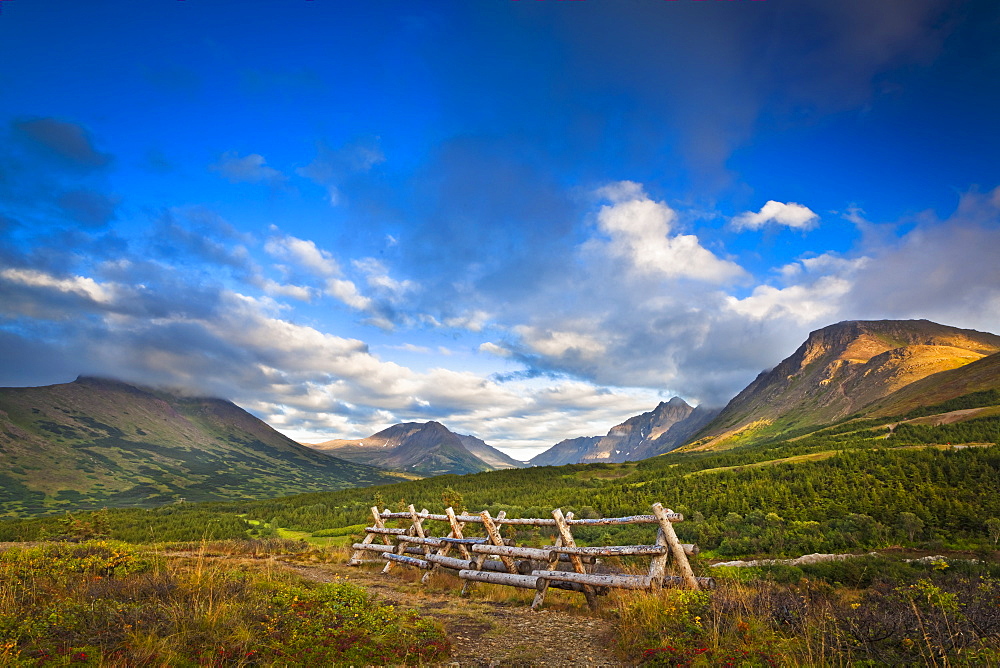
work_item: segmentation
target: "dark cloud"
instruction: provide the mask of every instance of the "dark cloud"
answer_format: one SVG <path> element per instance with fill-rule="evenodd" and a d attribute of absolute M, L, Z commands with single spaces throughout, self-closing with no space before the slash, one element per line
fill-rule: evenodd
<path fill-rule="evenodd" d="M 151 247 L 156 256 L 175 263 L 200 265 L 207 262 L 207 267 L 224 266 L 238 270 L 243 275 L 254 273 L 255 268 L 244 246 L 232 242 L 244 239 L 235 229 L 215 213 L 200 207 L 188 207 L 168 210 L 158 220 L 150 238 Z"/>
<path fill-rule="evenodd" d="M 59 207 L 74 220 L 86 226 L 93 227 L 100 227 L 110 222 L 115 218 L 118 199 L 90 190 L 72 190 L 62 194 L 58 200 Z"/>
<path fill-rule="evenodd" d="M 900 68 L 928 64 L 936 55 L 953 22 L 954 9 L 964 3 L 932 0 L 843 0 L 803 0 L 795 3 L 649 2 L 630 3 L 627 9 L 615 3 L 589 2 L 570 12 L 521 12 L 531 28 L 548 24 L 566 47 L 562 77 L 582 92 L 580 105 L 626 138 L 632 133 L 654 151 L 649 155 L 656 168 L 671 170 L 671 162 L 681 156 L 707 184 L 718 183 L 733 150 L 745 144 L 761 125 L 780 127 L 808 123 L 823 114 L 865 107 L 886 85 L 886 77 Z M 607 94 L 635 101 L 629 109 L 616 104 L 614 112 L 604 111 L 598 101 Z M 678 157 L 670 146 L 681 145 Z M 624 120 L 608 113 L 626 113 Z"/>
<path fill-rule="evenodd" d="M 258 154 L 252 154 L 241 157 L 234 151 L 230 151 L 223 154 L 217 162 L 209 167 L 212 171 L 216 171 L 232 183 L 265 183 L 273 187 L 280 186 L 288 179 L 283 173 L 267 165 L 264 157 Z"/>
<path fill-rule="evenodd" d="M 4 351 L 4 363 L 0 365 L 0 386 L 9 387 L 40 386 L 71 381 L 84 370 L 81 364 L 84 358 L 79 350 L 67 345 L 65 341 L 58 339 L 54 341 L 36 337 L 38 333 L 31 333 L 27 336 L 5 329 L 0 329 L 0 350 Z"/>
<path fill-rule="evenodd" d="M 385 161 L 385 157 L 376 138 L 354 140 L 336 149 L 331 148 L 326 142 L 321 141 L 316 144 L 317 155 L 311 163 L 297 170 L 297 174 L 309 179 L 326 189 L 330 204 L 337 205 L 343 203 L 341 190 L 345 183 L 355 175 L 369 172 L 373 167 Z"/>
<path fill-rule="evenodd" d="M 78 124 L 60 121 L 50 118 L 14 120 L 11 125 L 16 135 L 24 141 L 57 157 L 70 166 L 85 169 L 94 169 L 106 166 L 112 161 L 112 156 L 97 150 L 94 146 L 90 133 Z"/>
<path fill-rule="evenodd" d="M 406 271 L 424 282 L 433 282 L 432 295 L 471 287 L 500 299 L 519 299 L 567 262 L 575 245 L 574 231 L 581 217 L 581 207 L 541 165 L 544 158 L 537 148 L 514 140 L 495 137 L 460 137 L 445 144 L 412 184 L 414 214 L 401 235 L 400 246 Z"/>

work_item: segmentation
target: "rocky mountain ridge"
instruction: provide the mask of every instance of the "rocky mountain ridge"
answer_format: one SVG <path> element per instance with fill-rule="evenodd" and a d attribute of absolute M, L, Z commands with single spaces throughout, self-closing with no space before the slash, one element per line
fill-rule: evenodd
<path fill-rule="evenodd" d="M 700 433 L 693 449 L 711 449 L 736 445 L 764 437 L 774 437 L 789 431 L 830 423 L 857 414 L 911 385 L 926 379 L 925 387 L 935 386 L 941 379 L 935 375 L 964 367 L 1000 351 L 1000 335 L 946 326 L 924 320 L 898 321 L 844 321 L 814 331 L 796 351 L 772 369 L 762 373 L 732 400 Z"/>
<path fill-rule="evenodd" d="M 529 463 L 536 466 L 578 463 L 622 462 L 643 459 L 665 453 L 681 445 L 714 417 L 718 411 L 701 407 L 695 408 L 676 395 L 667 402 L 662 402 L 653 410 L 633 417 L 614 427 L 603 437 L 584 437 L 565 440 L 531 459 Z"/>

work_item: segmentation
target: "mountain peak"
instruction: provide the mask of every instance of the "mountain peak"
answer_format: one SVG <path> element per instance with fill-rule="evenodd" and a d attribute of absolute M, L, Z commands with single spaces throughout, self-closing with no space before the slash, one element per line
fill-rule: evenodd
<path fill-rule="evenodd" d="M 320 450 L 351 461 L 425 475 L 458 474 L 472 473 L 503 468 L 515 468 L 523 465 L 474 437 L 458 435 L 437 421 L 410 422 L 393 425 L 367 438 L 358 440 L 336 440 L 310 446 Z"/>
<path fill-rule="evenodd" d="M 1000 350 L 1000 335 L 942 325 L 926 320 L 856 320 L 840 322 L 814 331 L 796 351 L 768 372 L 763 373 L 733 399 L 704 432 L 709 439 L 698 446 L 708 448 L 756 433 L 779 434 L 788 430 L 832 422 L 855 413 L 907 385 L 933 374 L 963 366 Z"/>

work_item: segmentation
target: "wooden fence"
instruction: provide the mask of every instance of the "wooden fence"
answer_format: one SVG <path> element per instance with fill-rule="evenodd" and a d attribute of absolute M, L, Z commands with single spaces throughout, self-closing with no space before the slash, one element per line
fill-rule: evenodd
<path fill-rule="evenodd" d="M 542 606 L 548 587 L 582 592 L 592 610 L 596 605 L 596 596 L 614 588 L 653 590 L 670 584 L 693 589 L 715 587 L 713 578 L 695 578 L 686 555 L 698 553 L 696 546 L 679 542 L 672 525 L 684 518 L 657 503 L 652 506 L 653 514 L 618 518 L 574 519 L 572 512 L 564 515 L 560 509 L 552 510 L 552 518 L 507 518 L 503 511 L 493 518 L 488 511 L 459 515 L 449 506 L 442 515 L 423 510 L 418 513 L 412 504 L 406 513 L 371 508 L 374 525 L 367 528 L 363 542 L 355 543 L 349 565 L 384 563 L 383 573 L 387 573 L 398 564 L 427 570 L 424 582 L 434 570 L 445 568 L 456 572 L 464 580 L 463 595 L 478 581 L 537 590 L 532 609 Z M 658 526 L 656 542 L 650 545 L 578 547 L 572 534 L 572 526 L 619 525 L 625 524 L 654 524 Z M 553 544 L 541 547 L 518 546 L 511 540 L 501 538 L 500 529 L 505 526 L 555 527 L 557 535 Z M 601 557 L 650 556 L 650 564 L 647 575 L 595 571 Z M 429 536 L 424 526 L 425 521 L 447 523 L 449 530 L 446 536 Z M 483 525 L 485 537 L 465 537 L 462 530 L 470 523 Z M 408 528 L 390 528 L 384 523 L 392 519 L 410 522 Z M 675 575 L 666 575 L 667 558 L 673 558 Z M 460 556 L 449 556 L 455 549 Z"/>

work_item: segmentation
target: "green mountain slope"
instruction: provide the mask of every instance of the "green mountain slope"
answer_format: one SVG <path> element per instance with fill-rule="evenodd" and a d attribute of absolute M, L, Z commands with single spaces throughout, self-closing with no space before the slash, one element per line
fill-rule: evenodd
<path fill-rule="evenodd" d="M 65 508 L 161 504 L 181 499 L 194 501 L 258 498 L 392 482 L 399 478 L 373 468 L 340 460 L 299 445 L 227 400 L 188 398 L 108 380 L 81 378 L 72 383 L 33 388 L 0 388 L 0 514 L 40 513 Z"/>
<path fill-rule="evenodd" d="M 1000 404 L 1000 354 L 993 354 L 959 368 L 940 372 L 917 381 L 898 390 L 870 407 L 869 412 L 874 416 L 902 415 L 929 405 L 953 401 L 961 397 L 976 394 L 980 399 L 972 401 L 982 406 L 993 404 Z M 954 409 L 974 407 L 957 402 Z"/>

